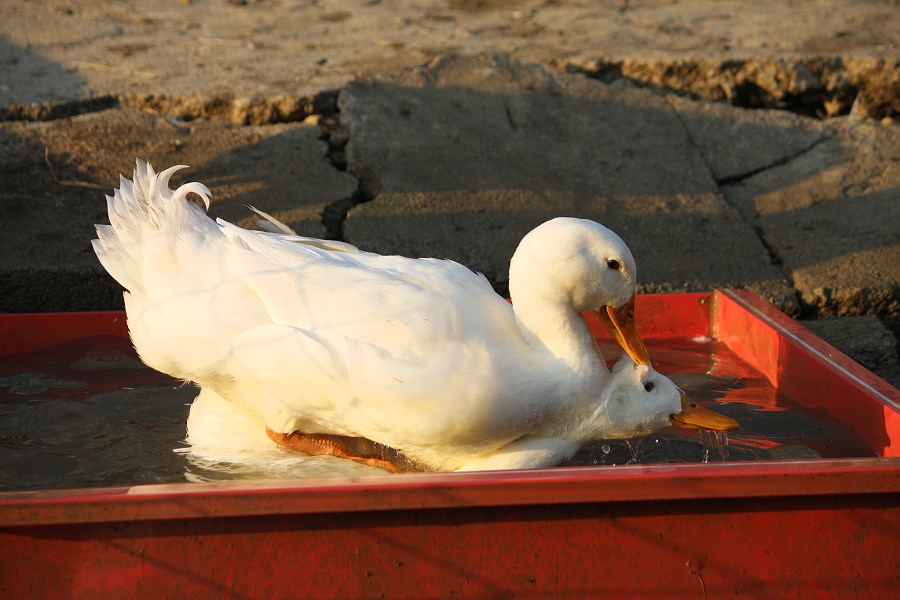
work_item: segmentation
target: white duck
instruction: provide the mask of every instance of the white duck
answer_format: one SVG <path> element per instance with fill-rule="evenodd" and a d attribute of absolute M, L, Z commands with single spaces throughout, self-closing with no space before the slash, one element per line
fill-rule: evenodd
<path fill-rule="evenodd" d="M 557 465 L 590 439 L 638 436 L 670 426 L 724 429 L 737 428 L 737 422 L 693 405 L 672 382 L 652 369 L 632 317 L 636 265 L 625 243 L 609 229 L 588 220 L 558 217 L 525 235 L 509 266 L 512 306 L 495 293 L 484 277 L 450 260 L 414 259 L 361 252 L 349 244 L 301 237 L 261 212 L 280 233 L 245 230 L 222 220 L 214 222 L 186 196 L 194 192 L 209 207 L 209 190 L 200 183 L 187 183 L 173 192 L 167 184 L 176 166 L 157 175 L 150 166 L 138 160 L 133 182 L 123 179 L 107 205 L 111 225 L 98 225 L 94 248 L 102 264 L 124 288 L 130 335 L 142 359 L 151 367 L 201 386 L 187 422 L 192 452 L 208 458 L 230 459 L 240 452 L 279 445 L 313 454 L 332 454 L 395 470 L 394 460 L 366 455 L 354 440 L 362 437 L 399 451 L 418 468 L 432 470 L 511 469 Z M 624 358 L 610 373 L 581 314 L 588 309 L 599 314 L 634 361 Z"/>

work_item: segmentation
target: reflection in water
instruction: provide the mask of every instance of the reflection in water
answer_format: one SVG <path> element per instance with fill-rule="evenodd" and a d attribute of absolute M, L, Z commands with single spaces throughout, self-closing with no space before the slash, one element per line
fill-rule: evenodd
<path fill-rule="evenodd" d="M 737 420 L 741 426 L 739 430 L 726 432 L 669 430 L 650 436 L 628 440 L 601 440 L 586 445 L 567 465 L 613 465 L 643 463 L 672 463 L 855 457 L 876 456 L 846 423 L 836 419 L 821 409 L 802 406 L 779 394 L 762 375 L 720 344 L 709 340 L 669 340 L 651 340 L 648 344 L 656 369 L 665 373 L 692 397 L 717 412 Z M 618 350 L 609 345 L 601 347 L 605 356 L 614 356 Z"/>
<path fill-rule="evenodd" d="M 391 476 L 387 471 L 328 456 L 310 457 L 279 449 L 255 453 L 242 464 L 224 464 L 200 460 L 182 451 L 189 404 L 198 392 L 139 364 L 127 339 L 111 336 L 97 336 L 0 359 L 0 489 L 11 490 L 261 478 L 299 478 L 341 476 Z M 820 409 L 801 406 L 778 394 L 756 371 L 714 341 L 677 339 L 648 341 L 656 369 L 667 374 L 693 398 L 740 422 L 742 428 L 728 433 L 674 430 L 631 440 L 598 440 L 586 446 L 564 466 L 794 459 L 875 456 L 848 426 Z M 616 348 L 604 345 L 604 354 L 615 360 Z"/>

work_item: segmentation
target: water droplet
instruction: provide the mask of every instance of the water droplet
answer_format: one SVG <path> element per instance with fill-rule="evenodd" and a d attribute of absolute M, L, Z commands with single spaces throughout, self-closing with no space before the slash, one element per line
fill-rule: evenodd
<path fill-rule="evenodd" d="M 611 451 L 611 449 L 609 445 L 605 444 L 601 446 L 601 449 L 604 455 L 608 455 Z"/>
<path fill-rule="evenodd" d="M 637 438 L 633 444 L 631 440 L 625 440 L 626 445 L 631 454 L 631 458 L 626 464 L 639 463 L 640 445 L 644 438 Z"/>
<path fill-rule="evenodd" d="M 708 462 L 711 460 L 725 461 L 728 457 L 728 437 L 726 432 L 722 431 L 712 431 L 704 430 L 700 432 L 700 440 L 703 450 L 703 462 Z"/>
<path fill-rule="evenodd" d="M 727 431 L 715 431 L 715 437 L 716 447 L 719 453 L 720 460 L 724 461 L 728 459 L 729 452 L 728 447 L 729 440 Z"/>

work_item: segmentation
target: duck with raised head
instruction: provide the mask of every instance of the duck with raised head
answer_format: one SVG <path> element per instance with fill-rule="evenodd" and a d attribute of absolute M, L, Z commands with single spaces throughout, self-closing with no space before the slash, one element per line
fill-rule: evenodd
<path fill-rule="evenodd" d="M 397 462 L 360 449 L 354 440 L 367 440 L 401 455 L 405 464 L 421 470 L 511 469 L 559 465 L 590 439 L 631 437 L 670 427 L 732 429 L 738 423 L 693 404 L 671 381 L 653 369 L 632 317 L 637 269 L 630 251 L 617 235 L 597 222 L 559 217 L 537 227 L 523 238 L 510 263 L 511 304 L 495 293 L 486 278 L 451 260 L 387 256 L 361 251 L 347 243 L 301 237 L 261 211 L 269 231 L 246 230 L 222 220 L 213 221 L 188 195 L 194 194 L 209 208 L 210 190 L 195 181 L 170 190 L 167 182 L 180 165 L 156 174 L 151 166 L 138 160 L 132 182 L 124 178 L 108 202 L 110 225 L 98 225 L 94 249 L 103 266 L 124 288 L 129 330 L 136 349 L 148 366 L 201 386 L 187 422 L 192 453 L 211 459 L 234 460 L 241 452 L 282 446 L 314 454 L 330 454 L 397 471 Z M 584 310 L 599 314 L 628 355 L 609 371 L 583 317 Z"/>

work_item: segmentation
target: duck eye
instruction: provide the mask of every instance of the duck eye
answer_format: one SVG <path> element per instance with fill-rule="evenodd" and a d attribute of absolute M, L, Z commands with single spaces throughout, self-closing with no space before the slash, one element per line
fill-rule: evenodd
<path fill-rule="evenodd" d="M 646 392 L 651 392 L 654 388 L 655 386 L 653 382 L 644 382 L 644 388 Z"/>
<path fill-rule="evenodd" d="M 620 262 L 614 259 L 609 259 L 607 262 L 607 266 L 612 270 L 618 271 L 621 267 Z"/>

